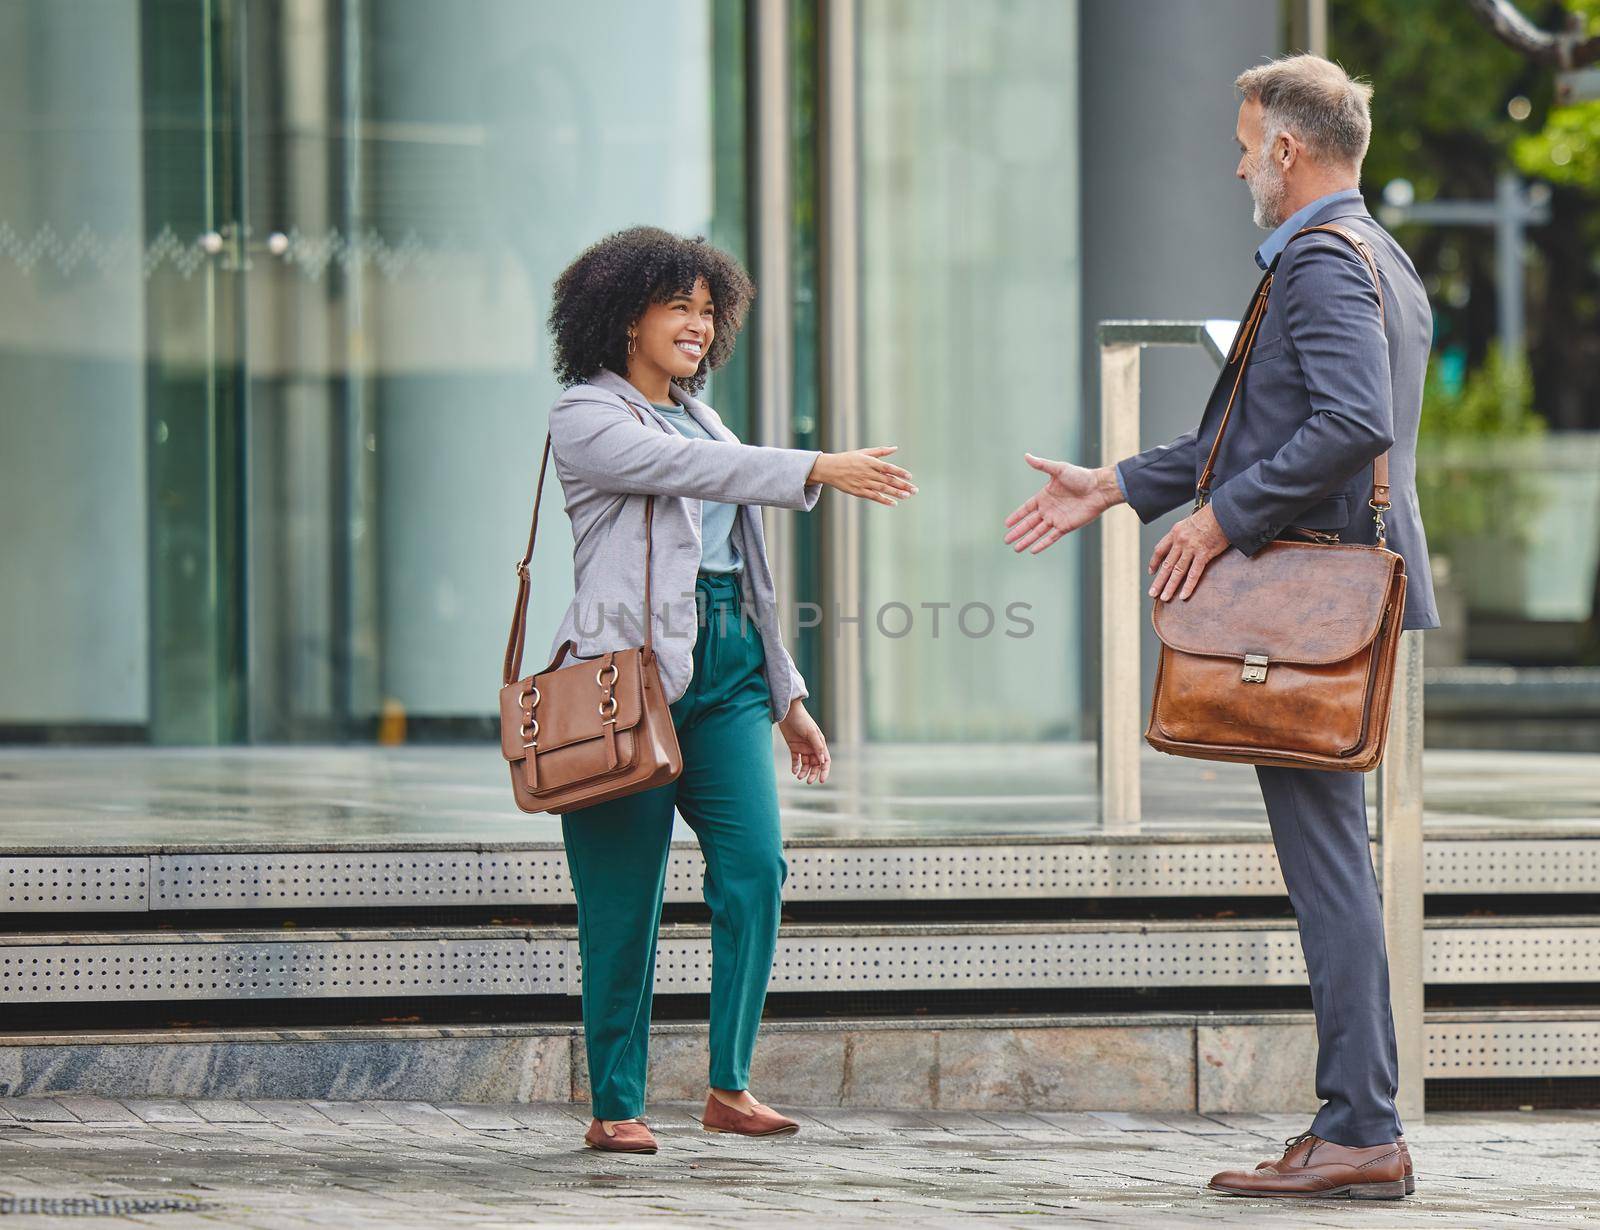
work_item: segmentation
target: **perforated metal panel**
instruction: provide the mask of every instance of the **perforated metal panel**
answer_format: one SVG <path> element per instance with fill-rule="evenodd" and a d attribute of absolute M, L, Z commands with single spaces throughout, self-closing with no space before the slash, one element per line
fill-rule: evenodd
<path fill-rule="evenodd" d="M 1575 982 L 1600 981 L 1600 925 L 1590 925 L 1589 920 L 1572 920 L 1563 924 L 1430 927 L 1427 933 L 1426 979 L 1429 984 Z"/>
<path fill-rule="evenodd" d="M 279 935 L 128 937 L 129 943 L 100 942 L 98 937 L 62 936 L 26 943 L 0 943 L 0 1000 L 254 998 L 410 994 L 578 994 L 577 941 L 570 928 L 489 938 L 437 937 L 420 928 L 405 939 L 365 937 L 358 932 Z M 1065 987 L 1301 985 L 1306 978 L 1296 929 L 1288 921 L 1256 925 L 1213 924 L 1009 926 L 791 928 L 780 937 L 770 985 L 775 992 Z M 1565 926 L 1430 924 L 1426 937 L 1429 982 L 1600 981 L 1600 927 L 1577 921 Z M 710 990 L 710 941 L 704 927 L 667 927 L 658 942 L 658 991 L 699 994 Z"/>
<path fill-rule="evenodd" d="M 770 988 L 774 991 L 808 991 L 1070 987 L 1288 985 L 1303 983 L 1307 977 L 1294 930 L 1278 928 L 1236 931 L 1134 931 L 903 936 L 867 934 L 780 938 Z M 658 947 L 657 989 L 662 992 L 707 992 L 711 983 L 708 945 L 705 941 L 663 940 Z"/>
<path fill-rule="evenodd" d="M 886 847 L 852 846 L 787 849 L 790 872 L 785 888 L 785 899 L 979 899 L 999 896 L 1032 898 L 1148 896 L 1277 895 L 1285 891 L 1271 843 L 1156 843 L 972 845 Z"/>
<path fill-rule="evenodd" d="M 218 909 L 297 905 L 326 907 L 471 903 L 479 897 L 479 856 L 475 851 L 448 852 L 270 853 L 158 855 L 151 858 L 151 909 Z"/>
<path fill-rule="evenodd" d="M 1426 891 L 1433 893 L 1573 893 L 1600 892 L 1600 840 L 1509 840 L 1428 841 L 1424 848 Z"/>
<path fill-rule="evenodd" d="M 1430 1023 L 1426 1029 L 1426 1076 L 1433 1078 L 1567 1077 L 1600 1075 L 1600 1020 L 1554 1021 L 1523 1020 L 1450 1023 Z"/>
<path fill-rule="evenodd" d="M 574 898 L 564 851 L 557 849 L 486 852 L 479 857 L 479 898 L 483 903 L 548 904 L 570 903 Z"/>
<path fill-rule="evenodd" d="M 0 857 L 0 912 L 86 912 L 452 904 L 559 904 L 573 901 L 564 853 L 557 848 L 498 851 L 261 853 Z M 851 900 L 865 901 L 1225 896 L 1272 896 L 1284 892 L 1275 854 L 1269 842 L 1181 843 L 1153 842 L 914 846 L 846 845 L 789 847 L 785 900 L 797 902 Z M 1426 846 L 1427 892 L 1571 893 L 1600 891 L 1600 840 L 1434 840 Z M 704 863 L 697 848 L 675 848 L 669 858 L 666 899 L 672 902 L 700 901 Z"/>
<path fill-rule="evenodd" d="M 105 857 L 97 856 L 25 856 L 0 858 L 0 909 L 5 912 L 114 911 L 142 911 L 148 908 L 148 862 L 144 856 Z"/>
<path fill-rule="evenodd" d="M 931 929 L 925 934 L 906 934 L 894 928 L 855 927 L 808 934 L 799 928 L 780 935 L 770 989 L 809 991 L 1065 987 L 1303 985 L 1307 977 L 1295 925 L 1285 922 L 1245 928 L 1198 924 L 1165 924 L 1161 926 L 1041 929 Z M 1469 925 L 1430 922 L 1425 938 L 1428 982 L 1479 983 L 1546 981 L 1600 981 L 1600 928 L 1579 921 L 1567 926 Z M 665 928 L 658 946 L 657 989 L 663 992 L 704 993 L 710 986 L 710 944 L 697 930 Z"/>
<path fill-rule="evenodd" d="M 0 1002 L 311 998 L 407 995 L 464 995 L 568 992 L 569 973 L 565 942 L 547 941 L 536 954 L 525 939 L 480 940 L 293 939 L 260 941 L 185 941 L 114 944 L 83 943 L 0 946 Z"/>

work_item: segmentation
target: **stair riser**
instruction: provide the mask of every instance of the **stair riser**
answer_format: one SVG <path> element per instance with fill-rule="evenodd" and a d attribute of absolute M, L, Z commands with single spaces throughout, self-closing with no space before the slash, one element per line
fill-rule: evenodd
<path fill-rule="evenodd" d="M 197 933 L 0 937 L 0 1004 L 537 994 L 577 996 L 582 988 L 577 941 L 570 929 L 470 931 L 418 928 L 316 933 Z M 775 993 L 1304 986 L 1308 976 L 1292 921 L 1248 924 L 1081 924 L 1056 926 L 787 928 L 780 936 L 769 989 Z M 1600 982 L 1600 925 L 1586 918 L 1481 925 L 1438 918 L 1426 924 L 1425 967 L 1430 986 Z M 655 989 L 662 994 L 708 994 L 711 980 L 710 944 L 704 928 L 668 927 L 659 942 Z"/>
<path fill-rule="evenodd" d="M 558 846 L 498 851 L 343 850 L 164 854 L 0 856 L 0 913 L 142 911 L 571 904 L 572 891 L 563 852 Z M 994 844 L 788 846 L 787 902 L 859 902 L 1226 897 L 1278 897 L 1285 891 L 1270 841 L 1123 841 Z M 1438 894 L 1600 892 L 1600 839 L 1433 839 L 1425 849 L 1425 891 Z M 704 863 L 697 849 L 678 847 L 670 857 L 665 899 L 676 903 L 700 901 Z"/>
<path fill-rule="evenodd" d="M 1214 1024 L 1203 1018 L 1132 1023 L 1054 1022 L 1024 1025 L 971 1021 L 924 1028 L 878 1023 L 774 1023 L 763 1030 L 751 1084 L 771 1104 L 910 1108 L 1252 1112 L 1314 1111 L 1315 1028 L 1300 1014 L 1273 1021 Z M 580 1031 L 567 1027 L 460 1029 L 447 1038 L 423 1029 L 379 1031 L 368 1037 L 321 1037 L 313 1030 L 262 1041 L 262 1030 L 195 1042 L 172 1037 L 102 1043 L 88 1038 L 0 1043 L 0 1093 L 11 1095 L 93 1094 L 105 1097 L 396 1099 L 434 1101 L 587 1101 L 585 1054 Z M 1599 1020 L 1431 1021 L 1427 1028 L 1427 1077 L 1560 1077 L 1600 1075 Z M 667 1025 L 652 1032 L 651 1089 L 656 1101 L 703 1098 L 707 1065 L 705 1026 Z"/>

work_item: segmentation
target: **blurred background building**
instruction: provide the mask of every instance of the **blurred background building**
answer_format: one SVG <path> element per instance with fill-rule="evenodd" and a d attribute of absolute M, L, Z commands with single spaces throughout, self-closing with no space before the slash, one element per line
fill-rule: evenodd
<path fill-rule="evenodd" d="M 1105 316 L 1235 316 L 1254 279 L 1248 195 L 1232 177 L 1233 73 L 1282 49 L 1303 7 L 1262 0 L 1153 5 L 1010 0 L 1005 5 L 869 0 L 842 8 L 797 0 L 778 18 L 735 0 L 577 4 L 546 0 L 5 0 L 0 14 L 0 368 L 0 735 L 12 740 L 250 743 L 487 738 L 514 555 L 553 385 L 544 320 L 552 277 L 581 247 L 609 230 L 643 221 L 707 235 L 745 257 L 764 290 L 735 364 L 715 378 L 710 398 L 747 439 L 815 448 L 896 442 L 926 495 L 893 513 L 837 507 L 774 525 L 792 597 L 825 612 L 820 628 L 795 628 L 803 667 L 836 738 L 876 741 L 1093 739 L 1097 632 L 1082 544 L 1021 561 L 999 545 L 1001 519 L 1034 485 L 1022 451 L 1086 458 L 1095 449 L 1092 323 Z M 1384 0 L 1336 0 L 1326 13 L 1331 53 L 1377 84 L 1369 201 L 1495 200 L 1497 176 L 1523 176 L 1540 206 L 1505 281 L 1492 225 L 1393 221 L 1428 281 L 1440 329 L 1424 439 L 1423 507 L 1442 562 L 1448 626 L 1429 647 L 1436 673 L 1435 736 L 1453 744 L 1600 747 L 1593 679 L 1537 669 L 1596 664 L 1600 545 L 1600 412 L 1592 393 L 1599 233 L 1592 222 L 1600 104 L 1554 106 L 1548 75 L 1494 41 L 1455 0 L 1410 4 L 1401 23 Z M 1197 416 L 1212 369 L 1200 354 L 1167 354 L 1146 365 L 1145 439 L 1175 435 Z M 567 526 L 552 516 L 537 561 L 533 657 L 569 596 Z M 1496 303 L 1526 303 L 1516 354 L 1500 350 Z M 1006 636 L 1009 604 L 1028 603 L 1031 637 Z M 1433 72 L 1440 31 L 1449 34 L 1451 72 Z"/>
<path fill-rule="evenodd" d="M 1248 194 L 1231 176 L 1232 75 L 1284 47 L 1303 7 L 1262 0 L 1150 5 L 1014 0 L 1002 5 L 870 0 L 843 8 L 798 0 L 777 18 L 737 0 L 571 4 L 552 0 L 4 0 L 0 14 L 0 383 L 0 735 L 10 740 L 202 743 L 486 739 L 514 555 L 553 384 L 544 321 L 552 277 L 588 241 L 634 222 L 711 235 L 750 263 L 764 292 L 735 364 L 715 378 L 710 397 L 747 439 L 814 448 L 895 442 L 927 494 L 891 514 L 836 507 L 773 526 L 792 597 L 824 611 L 821 627 L 795 629 L 803 667 L 836 738 L 875 741 L 1093 739 L 1097 632 L 1083 544 L 1020 561 L 999 545 L 999 521 L 1032 487 L 1022 451 L 1086 458 L 1095 448 L 1092 323 L 1105 316 L 1230 317 L 1253 283 Z M 1440 328 L 1424 440 L 1423 507 L 1442 562 L 1448 626 L 1429 647 L 1435 675 L 1434 736 L 1451 744 L 1600 747 L 1592 677 L 1550 672 L 1600 660 L 1594 613 L 1600 582 L 1600 417 L 1587 375 L 1596 367 L 1595 103 L 1554 106 L 1548 76 L 1490 38 L 1455 0 L 1428 0 L 1398 23 L 1385 0 L 1337 0 L 1326 13 L 1331 53 L 1377 84 L 1369 201 L 1495 200 L 1497 176 L 1524 176 L 1542 211 L 1522 233 L 1509 286 L 1491 226 L 1393 222 L 1427 278 Z M 1211 372 L 1200 354 L 1166 354 L 1146 364 L 1145 439 L 1175 435 L 1197 416 Z M 552 516 L 537 561 L 533 656 L 569 596 L 567 527 Z M 1516 354 L 1497 347 L 1497 304 L 1509 295 L 1526 305 Z M 1031 637 L 1006 636 L 1009 604 L 1028 603 Z M 1433 72 L 1439 32 L 1448 32 L 1453 71 Z"/>

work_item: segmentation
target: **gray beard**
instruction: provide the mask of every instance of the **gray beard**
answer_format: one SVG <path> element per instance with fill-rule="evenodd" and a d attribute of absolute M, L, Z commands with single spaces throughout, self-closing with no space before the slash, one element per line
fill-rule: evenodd
<path fill-rule="evenodd" d="M 1283 210 L 1285 191 L 1283 180 L 1271 163 L 1267 162 L 1252 171 L 1246 181 L 1253 200 L 1253 220 L 1255 225 L 1263 230 L 1272 231 L 1282 224 L 1285 218 Z"/>

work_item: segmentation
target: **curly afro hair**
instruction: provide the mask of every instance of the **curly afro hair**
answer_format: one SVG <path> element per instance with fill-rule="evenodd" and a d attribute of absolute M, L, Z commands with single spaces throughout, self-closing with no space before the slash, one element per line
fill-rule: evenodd
<path fill-rule="evenodd" d="M 665 302 L 674 295 L 690 293 L 697 279 L 706 279 L 715 310 L 715 336 L 693 377 L 676 382 L 693 393 L 703 387 L 707 374 L 728 361 L 756 288 L 738 260 L 699 237 L 685 238 L 658 228 L 640 226 L 613 233 L 585 250 L 555 281 L 548 325 L 554 339 L 556 375 L 564 387 L 588 381 L 603 368 L 622 374 L 627 368 L 627 333 L 652 302 Z"/>

